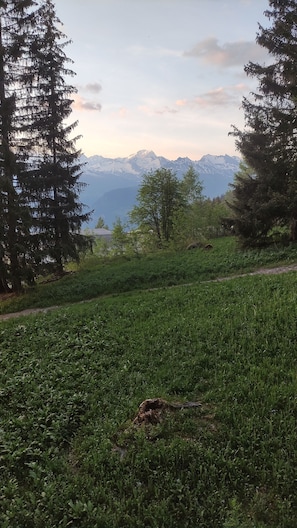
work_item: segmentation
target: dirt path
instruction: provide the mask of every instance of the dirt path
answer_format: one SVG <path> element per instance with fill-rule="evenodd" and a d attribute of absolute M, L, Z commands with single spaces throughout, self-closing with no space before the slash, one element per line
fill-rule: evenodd
<path fill-rule="evenodd" d="M 252 272 L 235 275 L 213 279 L 210 281 L 205 282 L 220 282 L 233 279 L 247 276 L 262 275 L 269 275 L 285 273 L 292 271 L 297 271 L 297 264 L 293 264 L 289 265 L 270 268 L 260 268 L 257 270 Z M 52 306 L 45 308 L 35 308 L 27 309 L 22 311 L 5 314 L 0 315 L 0 321 L 5 321 L 10 319 L 28 315 L 42 313 L 46 313 L 49 311 L 60 308 L 60 306 Z M 177 286 L 182 286 L 181 284 Z M 86 302 L 82 301 L 80 302 Z M 91 301 L 86 301 L 87 302 Z"/>
<path fill-rule="evenodd" d="M 61 307 L 57 306 L 51 306 L 53 307 L 41 308 L 37 308 L 27 309 L 17 312 L 9 313 L 0 315 L 0 321 L 4 321 L 10 319 L 33 314 L 44 313 Z"/>
<path fill-rule="evenodd" d="M 293 265 L 289 265 L 271 268 L 260 268 L 257 270 L 252 272 L 235 275 L 230 276 L 226 277 L 222 277 L 215 279 L 214 279 L 210 282 L 218 282 L 228 280 L 230 280 L 234 278 L 238 278 L 247 276 L 262 275 L 269 275 L 285 273 L 292 271 L 297 271 L 297 264 L 291 264 Z"/>

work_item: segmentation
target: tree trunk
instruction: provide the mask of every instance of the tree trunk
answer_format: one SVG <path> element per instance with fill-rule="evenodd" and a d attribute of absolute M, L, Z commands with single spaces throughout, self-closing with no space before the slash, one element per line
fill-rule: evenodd
<path fill-rule="evenodd" d="M 6 249 L 6 255 L 4 254 L 2 258 L 6 258 L 9 263 L 10 275 L 9 281 L 13 291 L 21 292 L 21 283 L 18 259 L 16 226 L 17 222 L 16 214 L 17 208 L 17 196 L 13 185 L 14 167 L 15 163 L 14 156 L 10 146 L 11 115 L 13 112 L 13 101 L 11 97 L 6 96 L 5 80 L 6 74 L 5 70 L 3 54 L 2 25 L 1 16 L 0 17 L 0 91 L 1 118 L 2 169 L 1 177 L 5 183 L 5 191 L 7 211 L 7 215 L 2 218 L 3 223 L 7 222 L 7 234 L 4 241 Z M 7 280 L 4 276 L 1 281 L 3 288 L 8 288 Z"/>
<path fill-rule="evenodd" d="M 0 276 L 0 294 L 7 293 L 9 293 L 11 290 L 6 280 L 5 273 L 1 273 Z"/>
<path fill-rule="evenodd" d="M 297 239 L 297 220 L 296 218 L 292 218 L 291 220 L 290 229 L 290 237 L 291 241 L 296 241 Z"/>

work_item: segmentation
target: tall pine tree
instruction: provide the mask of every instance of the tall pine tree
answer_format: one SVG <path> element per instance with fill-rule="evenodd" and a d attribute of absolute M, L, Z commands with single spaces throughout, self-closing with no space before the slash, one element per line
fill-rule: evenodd
<path fill-rule="evenodd" d="M 27 251 L 30 247 L 28 240 L 30 225 L 30 217 L 28 206 L 24 201 L 19 182 L 19 174 L 23 170 L 25 160 L 22 145 L 22 135 L 20 129 L 26 119 L 22 109 L 25 85 L 22 77 L 23 65 L 28 59 L 26 43 L 26 39 L 32 28 L 32 7 L 36 2 L 29 0 L 0 0 L 0 7 L 0 293 L 11 290 L 21 291 L 22 281 L 28 277 Z"/>
<path fill-rule="evenodd" d="M 70 259 L 78 260 L 80 252 L 89 246 L 88 238 L 79 233 L 82 223 L 87 221 L 91 214 L 84 212 L 79 196 L 82 185 L 79 180 L 81 174 L 80 151 L 75 148 L 77 138 L 72 138 L 72 133 L 77 123 L 65 124 L 71 113 L 72 96 L 76 89 L 66 82 L 66 78 L 75 74 L 67 66 L 71 62 L 64 52 L 68 42 L 60 29 L 61 23 L 55 12 L 54 3 L 50 0 L 42 0 L 37 13 L 37 30 L 30 40 L 30 66 L 27 70 L 27 77 L 30 81 L 31 85 L 26 108 L 31 120 L 25 131 L 31 156 L 31 167 L 27 174 L 23 173 L 22 183 L 28 194 L 32 209 L 34 222 L 34 229 L 32 233 L 32 244 L 35 249 L 37 262 L 39 269 L 43 266 L 51 267 L 58 273 L 62 273 L 66 262 Z"/>
<path fill-rule="evenodd" d="M 234 127 L 233 134 L 236 138 L 236 143 L 245 161 L 252 170 L 252 179 L 243 181 L 240 177 L 235 181 L 234 224 L 240 236 L 249 240 L 250 245 L 264 242 L 271 228 L 276 225 L 287 226 L 290 230 L 292 240 L 297 239 L 297 85 L 296 81 L 297 71 L 297 7 L 296 0 L 269 0 L 269 9 L 264 13 L 272 23 L 270 28 L 266 29 L 260 25 L 256 40 L 258 44 L 267 49 L 270 59 L 266 66 L 251 62 L 245 66 L 246 74 L 258 80 L 258 93 L 252 94 L 251 99 L 243 99 L 246 126 L 243 132 Z"/>

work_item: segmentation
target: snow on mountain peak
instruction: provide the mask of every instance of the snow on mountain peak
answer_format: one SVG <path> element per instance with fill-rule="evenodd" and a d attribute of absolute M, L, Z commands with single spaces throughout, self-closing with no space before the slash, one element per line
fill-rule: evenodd
<path fill-rule="evenodd" d="M 161 165 L 160 160 L 153 151 L 144 150 L 140 150 L 135 154 L 127 158 L 133 169 L 140 172 L 145 172 L 149 170 L 154 170 L 159 169 Z"/>
<path fill-rule="evenodd" d="M 129 157 L 145 158 L 144 157 L 156 158 L 157 157 L 155 153 L 152 151 L 146 150 L 144 149 L 137 152 L 137 153 Z"/>
<path fill-rule="evenodd" d="M 144 150 L 140 150 L 135 153 L 132 154 L 127 157 L 126 160 L 133 161 L 141 162 L 141 160 L 152 160 L 157 159 L 157 158 L 156 154 L 152 151 L 147 150 L 143 149 Z"/>
<path fill-rule="evenodd" d="M 129 157 L 107 158 L 100 156 L 83 157 L 82 161 L 86 162 L 83 168 L 82 181 L 87 184 L 81 194 L 82 202 L 94 210 L 94 224 L 97 217 L 102 216 L 107 224 L 111 226 L 117 217 L 125 219 L 129 211 L 135 203 L 137 190 L 144 174 L 162 168 L 172 170 L 178 178 L 182 178 L 191 165 L 200 177 L 203 184 L 203 194 L 210 198 L 223 195 L 227 192 L 229 184 L 233 181 L 234 175 L 239 170 L 240 158 L 235 156 L 223 155 L 219 156 L 205 155 L 198 161 L 193 161 L 189 158 L 178 157 L 175 161 L 156 155 L 153 151 L 141 150 Z"/>
<path fill-rule="evenodd" d="M 84 172 L 88 171 L 94 173 L 101 174 L 105 173 L 122 175 L 127 174 L 137 179 L 142 177 L 144 173 L 162 168 L 168 168 L 177 172 L 179 176 L 186 172 L 191 164 L 194 168 L 202 176 L 213 172 L 228 173 L 235 173 L 238 169 L 240 160 L 237 156 L 221 155 L 212 155 L 208 154 L 203 156 L 199 161 L 192 161 L 188 158 L 179 157 L 175 161 L 171 161 L 163 157 L 157 155 L 152 151 L 143 149 L 128 157 L 118 158 L 107 158 L 97 155 L 92 156 L 88 158 L 84 157 L 83 160 L 86 166 Z"/>
<path fill-rule="evenodd" d="M 207 154 L 202 157 L 199 162 L 202 168 L 211 167 L 212 171 L 215 167 L 219 170 L 232 170 L 236 171 L 238 169 L 239 159 L 237 156 L 221 155 L 213 155 Z"/>

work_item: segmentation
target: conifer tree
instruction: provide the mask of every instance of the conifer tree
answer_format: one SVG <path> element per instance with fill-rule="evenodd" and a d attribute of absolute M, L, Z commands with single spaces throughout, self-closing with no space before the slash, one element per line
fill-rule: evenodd
<path fill-rule="evenodd" d="M 271 223 L 269 214 L 267 219 L 260 211 L 261 205 L 265 207 L 265 196 L 264 203 L 261 204 L 260 193 L 260 184 L 259 179 L 255 178 L 254 172 L 250 167 L 241 162 L 239 170 L 235 175 L 234 182 L 231 186 L 233 190 L 229 200 L 227 200 L 228 207 L 232 211 L 231 216 L 223 218 L 223 224 L 239 237 L 239 240 L 242 247 L 247 247 L 257 245 L 261 245 L 265 240 Z"/>
<path fill-rule="evenodd" d="M 258 243 L 260 239 L 264 240 L 273 225 L 289 226 L 293 241 L 297 238 L 297 62 L 297 7 L 296 0 L 269 0 L 269 8 L 265 14 L 272 23 L 270 28 L 266 29 L 260 25 L 256 40 L 258 44 L 267 49 L 270 58 L 266 66 L 250 62 L 245 67 L 246 74 L 258 80 L 258 93 L 252 94 L 250 99 L 244 98 L 243 104 L 246 126 L 243 132 L 234 127 L 233 134 L 236 138 L 236 143 L 245 161 L 252 170 L 251 181 L 239 179 L 235 180 L 236 202 L 234 211 L 234 220 L 239 234 L 250 239 L 251 244 Z M 252 210 L 253 214 L 248 213 Z"/>
<path fill-rule="evenodd" d="M 30 225 L 30 216 L 20 188 L 19 175 L 24 165 L 25 161 L 22 145 L 22 137 L 20 129 L 26 118 L 22 111 L 22 106 L 25 86 L 22 77 L 22 67 L 27 58 L 26 37 L 31 32 L 32 16 L 32 7 L 36 2 L 29 0 L 0 0 L 0 7 L 0 209 L 0 293 L 11 290 L 20 291 L 22 282 L 28 274 L 27 253 L 29 247 L 28 240 Z"/>
<path fill-rule="evenodd" d="M 53 265 L 54 270 L 58 273 L 62 273 L 66 262 L 70 259 L 79 259 L 79 253 L 89 246 L 88 238 L 79 233 L 83 222 L 87 221 L 90 215 L 83 211 L 83 206 L 78 199 L 82 185 L 79 181 L 81 173 L 80 152 L 75 148 L 76 140 L 71 135 L 77 123 L 67 124 L 66 120 L 71 115 L 72 94 L 77 90 L 66 82 L 66 77 L 74 75 L 73 71 L 66 66 L 72 61 L 66 56 L 64 49 L 68 43 L 59 27 L 61 23 L 55 12 L 54 3 L 50 0 L 42 0 L 36 16 L 38 27 L 30 42 L 30 67 L 27 71 L 27 77 L 30 81 L 31 85 L 26 108 L 31 120 L 24 132 L 27 136 L 31 155 L 31 168 L 27 174 L 23 173 L 23 185 L 27 190 L 33 213 L 34 229 L 32 235 L 32 243 L 36 253 L 36 259 L 40 267 Z"/>

